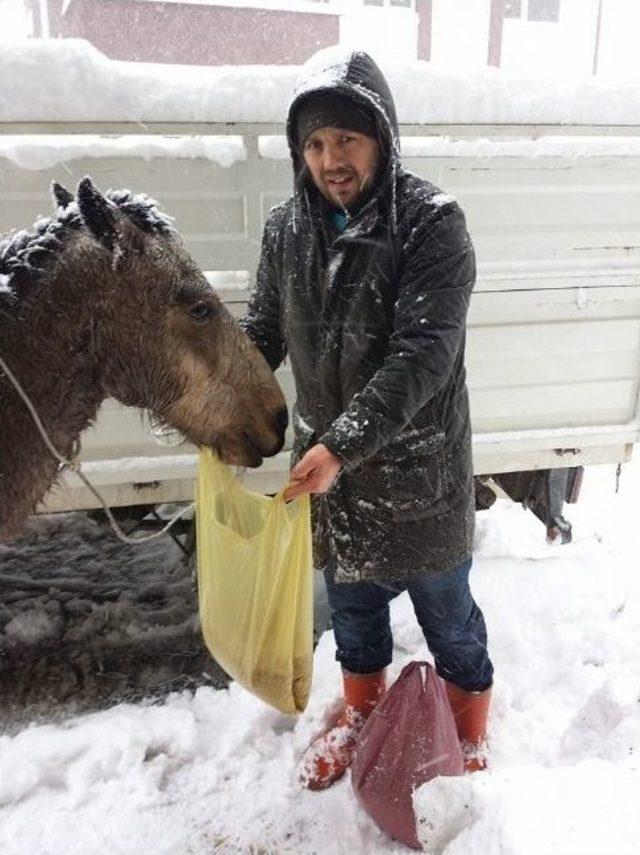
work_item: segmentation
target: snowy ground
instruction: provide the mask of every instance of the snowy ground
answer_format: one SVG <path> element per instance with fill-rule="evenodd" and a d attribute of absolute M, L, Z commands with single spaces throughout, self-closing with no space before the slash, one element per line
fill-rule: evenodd
<path fill-rule="evenodd" d="M 211 658 L 202 640 L 197 617 L 197 595 L 192 574 L 176 544 L 168 537 L 133 546 L 119 542 L 108 526 L 89 519 L 84 513 L 32 517 L 20 539 L 0 544 L 0 732 L 14 732 L 18 726 L 41 716 L 50 718 L 54 709 L 58 717 L 103 708 L 118 701 L 133 700 L 205 684 L 226 685 L 226 677 Z"/>
<path fill-rule="evenodd" d="M 492 730 L 493 770 L 470 777 L 432 781 L 415 795 L 418 815 L 431 825 L 430 850 L 453 855 L 620 855 L 638 852 L 640 787 L 640 584 L 638 580 L 640 465 L 638 460 L 624 468 L 618 495 L 611 466 L 588 470 L 580 504 L 567 510 L 574 524 L 574 544 L 547 547 L 542 526 L 519 507 L 503 501 L 479 516 L 473 590 L 487 617 L 496 676 Z M 340 690 L 331 634 L 326 632 L 316 652 L 314 688 L 308 711 L 295 723 L 264 706 L 236 685 L 222 692 L 207 688 L 169 696 L 162 704 L 121 705 L 56 726 L 34 726 L 0 740 L 0 853 L 6 855 L 86 855 L 252 853 L 375 853 L 408 851 L 384 838 L 356 803 L 348 778 L 321 795 L 300 790 L 295 781 L 295 763 Z M 396 647 L 394 674 L 411 659 L 427 655 L 408 601 L 402 596 L 392 605 Z"/>

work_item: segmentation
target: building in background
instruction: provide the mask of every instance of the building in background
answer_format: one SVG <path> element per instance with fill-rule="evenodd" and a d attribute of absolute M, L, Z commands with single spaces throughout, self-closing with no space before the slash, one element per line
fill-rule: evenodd
<path fill-rule="evenodd" d="M 48 36 L 52 38 L 84 38 L 111 59 L 159 63 L 196 65 L 279 64 L 301 64 L 319 48 L 339 42 L 339 16 L 334 8 L 335 4 L 326 0 L 257 0 L 250 2 L 239 0 L 191 0 L 187 3 L 176 0 L 30 0 L 42 31 L 48 21 Z"/>
<path fill-rule="evenodd" d="M 580 76 L 592 73 L 598 26 L 598 16 L 603 0 L 433 0 L 432 59 L 438 66 L 458 70 L 472 70 L 489 66 L 498 67 L 510 72 L 551 76 L 570 73 Z"/>
<path fill-rule="evenodd" d="M 621 78 L 640 83 L 640 52 L 638 44 L 640 31 L 640 3 L 636 0 L 601 0 L 601 9 L 598 44 L 595 54 L 595 72 L 600 76 L 610 78 Z"/>
<path fill-rule="evenodd" d="M 637 48 L 637 35 L 640 30 L 640 0 L 22 0 L 29 13 L 33 36 L 86 39 L 112 59 L 199 65 L 254 64 L 300 64 L 320 48 L 338 43 L 365 48 L 380 61 L 428 60 L 441 68 L 462 72 L 496 66 L 511 73 L 550 77 L 591 75 L 640 81 L 640 52 Z"/>
<path fill-rule="evenodd" d="M 34 37 L 85 38 L 111 59 L 198 65 L 254 64 L 301 64 L 320 48 L 340 43 L 368 48 L 381 62 L 429 57 L 430 43 L 429 25 L 431 0 L 24 0 L 30 11 Z"/>
<path fill-rule="evenodd" d="M 579 76 L 592 74 L 597 33 L 600 0 L 506 0 L 504 15 L 500 66 L 508 71 L 518 72 L 527 67 L 537 68 L 543 76 L 556 76 L 570 71 Z"/>

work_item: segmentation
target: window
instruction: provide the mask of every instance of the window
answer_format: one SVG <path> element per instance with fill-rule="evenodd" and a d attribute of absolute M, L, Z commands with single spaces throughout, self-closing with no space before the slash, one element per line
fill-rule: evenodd
<path fill-rule="evenodd" d="M 504 13 L 504 18 L 521 19 L 523 18 L 529 21 L 536 22 L 559 22 L 560 0 L 505 0 Z"/>
<path fill-rule="evenodd" d="M 555 22 L 559 22 L 559 10 L 560 0 L 529 0 L 528 7 L 528 12 L 527 16 L 529 21 Z"/>
<path fill-rule="evenodd" d="M 364 4 L 374 6 L 396 7 L 413 8 L 415 0 L 364 0 Z"/>

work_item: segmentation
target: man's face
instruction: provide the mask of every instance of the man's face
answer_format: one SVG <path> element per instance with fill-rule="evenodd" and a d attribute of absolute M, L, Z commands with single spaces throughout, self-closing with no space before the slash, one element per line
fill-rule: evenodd
<path fill-rule="evenodd" d="M 346 208 L 352 206 L 371 185 L 376 175 L 381 156 L 378 142 L 365 134 L 350 130 L 331 127 L 323 127 L 310 134 L 304 142 L 303 151 L 304 160 L 319 191 L 336 206 Z"/>

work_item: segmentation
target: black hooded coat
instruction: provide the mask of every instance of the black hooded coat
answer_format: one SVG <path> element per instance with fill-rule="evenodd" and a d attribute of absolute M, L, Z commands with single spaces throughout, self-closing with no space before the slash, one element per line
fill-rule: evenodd
<path fill-rule="evenodd" d="M 356 51 L 342 61 L 315 68 L 299 84 L 288 112 L 287 133 L 295 175 L 295 194 L 270 212 L 265 228 L 256 286 L 241 324 L 275 370 L 287 354 L 294 374 L 297 400 L 292 415 L 296 460 L 313 444 L 324 443 L 344 464 L 328 494 L 314 498 L 315 565 L 333 571 L 337 582 L 375 581 L 399 584 L 420 573 L 452 570 L 471 554 L 474 523 L 474 504 L 470 422 L 464 363 L 466 315 L 475 278 L 475 257 L 462 212 L 455 199 L 401 167 L 397 120 L 392 96 L 384 77 L 368 55 Z M 331 223 L 330 205 L 316 189 L 297 150 L 296 112 L 302 100 L 320 91 L 337 91 L 375 113 L 384 164 L 373 189 L 340 233 Z"/>

